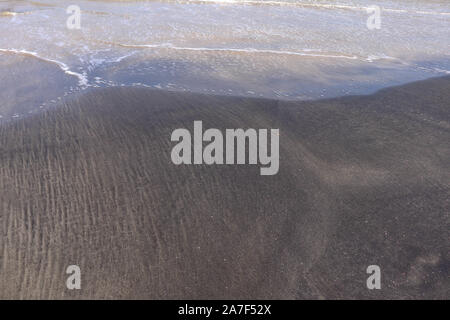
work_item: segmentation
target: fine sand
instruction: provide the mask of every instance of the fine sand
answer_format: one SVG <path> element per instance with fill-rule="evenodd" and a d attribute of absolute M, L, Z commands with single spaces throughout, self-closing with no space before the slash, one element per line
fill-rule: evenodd
<path fill-rule="evenodd" d="M 138 88 L 114 88 L 94 90 L 67 100 L 59 107 L 27 118 L 2 124 L 0 130 L 0 298 L 74 299 L 83 298 L 181 298 L 282 299 L 323 298 L 450 298 L 449 214 L 450 208 L 450 76 L 383 90 L 373 95 L 307 102 L 293 102 L 169 92 Z M 203 120 L 203 128 L 280 128 L 280 170 L 276 176 L 261 176 L 256 165 L 173 165 L 170 158 L 172 131 L 177 128 L 192 129 L 194 120 Z M 67 290 L 65 268 L 74 264 L 81 267 L 81 290 Z M 366 268 L 373 264 L 380 265 L 382 290 L 368 290 Z"/>

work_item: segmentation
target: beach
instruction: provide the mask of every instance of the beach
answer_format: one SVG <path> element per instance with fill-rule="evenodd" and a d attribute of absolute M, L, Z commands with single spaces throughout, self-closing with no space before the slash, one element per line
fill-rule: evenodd
<path fill-rule="evenodd" d="M 442 77 L 381 90 L 374 94 L 312 101 L 292 101 L 204 94 L 131 87 L 98 88 L 65 97 L 54 108 L 0 125 L 0 206 L 0 253 L 0 299 L 356 299 L 447 299 L 449 284 L 449 198 L 450 194 L 448 160 L 450 156 L 450 77 Z M 193 121 L 202 119 L 204 128 L 280 128 L 280 165 L 278 175 L 260 176 L 258 167 L 249 165 L 174 165 L 171 160 L 171 132 L 177 128 L 192 128 Z M 66 290 L 66 270 L 68 265 L 78 265 L 82 271 L 82 290 Z M 366 267 L 375 264 L 382 268 L 382 290 L 368 290 Z"/>
<path fill-rule="evenodd" d="M 369 29 L 367 25 L 370 15 L 371 0 L 293 0 L 275 1 L 257 0 L 172 0 L 148 1 L 56 0 L 16 1 L 0 1 L 0 98 L 4 101 L 0 106 L 0 121 L 26 116 L 52 106 L 67 95 L 92 88 L 129 86 L 199 93 L 290 100 L 310 100 L 373 93 L 383 88 L 450 74 L 449 40 L 450 4 L 445 0 L 388 0 L 376 1 L 380 9 L 380 29 Z M 67 27 L 71 16 L 70 5 L 77 5 L 80 13 L 80 29 Z"/>
<path fill-rule="evenodd" d="M 450 143 L 450 4 L 448 0 L 268 0 L 4 0 L 0 2 L 0 299 L 185 299 L 271 300 L 338 299 L 449 299 L 450 277 Z"/>

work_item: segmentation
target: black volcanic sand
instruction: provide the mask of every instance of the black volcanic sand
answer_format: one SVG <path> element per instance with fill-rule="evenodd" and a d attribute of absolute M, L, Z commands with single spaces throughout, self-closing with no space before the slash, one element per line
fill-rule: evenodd
<path fill-rule="evenodd" d="M 373 95 L 309 102 L 291 102 L 158 91 L 141 88 L 114 88 L 94 90 L 75 97 L 56 109 L 0 126 L 0 253 L 0 298 L 236 298 L 287 298 L 449 298 L 450 124 L 450 76 L 383 90 Z M 204 128 L 280 128 L 280 172 L 274 176 L 261 176 L 256 165 L 173 165 L 170 159 L 172 130 L 179 128 L 192 129 L 194 120 L 202 120 Z M 73 264 L 80 265 L 82 274 L 82 289 L 70 291 L 66 287 L 66 267 Z M 373 264 L 380 265 L 382 274 L 382 290 L 368 290 L 366 268 Z"/>

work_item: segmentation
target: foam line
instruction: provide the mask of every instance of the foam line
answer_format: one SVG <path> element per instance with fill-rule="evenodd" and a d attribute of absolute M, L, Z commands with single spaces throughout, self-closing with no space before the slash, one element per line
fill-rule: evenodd
<path fill-rule="evenodd" d="M 83 87 L 89 86 L 87 77 L 83 74 L 77 72 L 71 71 L 69 67 L 64 63 L 53 59 L 47 58 L 41 56 L 35 52 L 25 50 L 11 49 L 4 49 L 0 48 L 0 52 L 10 53 L 31 56 L 44 61 L 55 64 L 63 71 L 67 74 L 78 78 L 79 85 Z"/>

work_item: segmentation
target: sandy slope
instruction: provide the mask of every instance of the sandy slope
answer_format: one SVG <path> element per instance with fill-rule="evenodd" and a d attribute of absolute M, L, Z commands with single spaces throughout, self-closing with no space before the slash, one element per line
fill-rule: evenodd
<path fill-rule="evenodd" d="M 211 96 L 130 88 L 119 88 L 95 90 L 71 100 L 58 109 L 0 126 L 0 298 L 420 298 L 449 298 L 449 240 L 450 78 L 440 78 L 385 90 L 374 95 L 312 102 L 295 102 Z M 259 166 L 174 166 L 170 159 L 170 134 L 176 127 L 192 128 L 193 120 L 202 120 L 205 128 L 280 128 L 280 172 L 274 176 L 259 176 Z M 71 264 L 80 265 L 82 272 L 82 290 L 69 291 L 65 287 L 65 268 Z M 366 266 L 378 264 L 382 271 L 382 291 L 366 290 Z"/>

